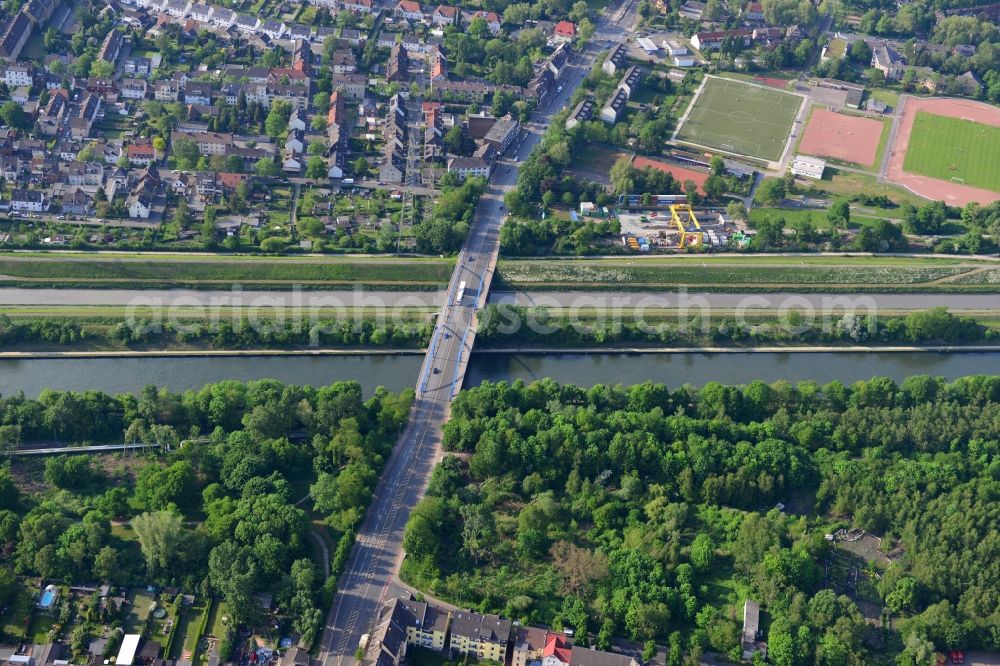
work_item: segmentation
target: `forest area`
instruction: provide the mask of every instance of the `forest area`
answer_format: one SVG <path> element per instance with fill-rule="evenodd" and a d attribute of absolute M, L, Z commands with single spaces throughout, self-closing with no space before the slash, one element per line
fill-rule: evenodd
<path fill-rule="evenodd" d="M 337 577 L 354 541 L 354 532 L 369 503 L 375 484 L 410 409 L 412 390 L 398 395 L 379 390 L 365 401 L 358 382 L 340 382 L 318 389 L 263 380 L 247 382 L 225 381 L 181 394 L 149 386 L 137 395 L 44 390 L 36 400 L 17 395 L 0 398 L 0 442 L 7 447 L 34 440 L 85 443 L 141 442 L 163 446 L 163 451 L 123 456 L 63 455 L 0 467 L 0 607 L 19 590 L 20 577 L 37 577 L 62 584 L 104 583 L 116 586 L 175 586 L 190 593 L 222 600 L 231 619 L 221 652 L 224 660 L 232 649 L 237 625 L 253 627 L 264 618 L 255 594 L 270 594 L 287 629 L 309 646 L 316 638 Z M 331 577 L 324 582 L 324 565 L 314 546 L 317 525 L 324 527 L 331 544 Z M 72 637 L 74 647 L 86 647 L 86 627 Z"/>
<path fill-rule="evenodd" d="M 758 601 L 771 664 L 935 664 L 935 651 L 1000 648 L 1000 516 L 997 454 L 1000 449 L 1000 376 L 974 376 L 947 383 L 938 377 L 912 376 L 899 383 L 884 377 L 855 383 L 752 383 L 740 387 L 711 382 L 698 389 L 646 383 L 629 387 L 601 385 L 587 390 L 546 379 L 530 384 L 487 383 L 459 394 L 443 435 L 447 455 L 434 471 L 425 497 L 413 511 L 405 533 L 403 577 L 422 590 L 458 604 L 528 622 L 575 630 L 576 640 L 605 649 L 615 635 L 666 647 L 666 664 L 697 664 L 706 651 L 739 658 L 743 601 Z M 863 560 L 826 537 L 840 529 L 866 530 L 880 547 Z"/>

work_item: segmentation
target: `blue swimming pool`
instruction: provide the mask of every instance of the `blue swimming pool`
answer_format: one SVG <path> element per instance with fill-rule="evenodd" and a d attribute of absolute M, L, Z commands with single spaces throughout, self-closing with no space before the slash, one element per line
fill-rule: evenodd
<path fill-rule="evenodd" d="M 51 590 L 44 590 L 42 594 L 41 599 L 39 605 L 44 608 L 48 608 L 52 606 L 55 598 L 55 592 Z"/>

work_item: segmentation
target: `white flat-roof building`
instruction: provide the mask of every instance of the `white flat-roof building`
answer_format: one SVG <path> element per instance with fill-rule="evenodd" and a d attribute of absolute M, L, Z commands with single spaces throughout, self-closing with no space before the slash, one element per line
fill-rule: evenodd
<path fill-rule="evenodd" d="M 121 647 L 116 660 L 116 666 L 131 666 L 134 664 L 136 655 L 141 637 L 139 634 L 126 634 L 123 638 Z"/>
<path fill-rule="evenodd" d="M 819 158 L 799 155 L 795 157 L 791 164 L 791 171 L 794 175 L 799 176 L 816 179 L 822 179 L 826 164 L 826 160 Z"/>

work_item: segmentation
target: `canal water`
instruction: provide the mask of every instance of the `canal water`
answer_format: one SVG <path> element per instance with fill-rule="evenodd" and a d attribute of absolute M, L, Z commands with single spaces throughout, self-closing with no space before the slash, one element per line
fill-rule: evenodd
<path fill-rule="evenodd" d="M 551 376 L 555 381 L 589 387 L 600 382 L 630 384 L 652 381 L 677 386 L 688 383 L 698 386 L 712 380 L 732 385 L 759 379 L 770 382 L 782 379 L 794 382 L 802 380 L 851 382 L 880 375 L 900 380 L 908 375 L 925 374 L 954 378 L 972 374 L 1000 374 L 1000 353 L 816 353 L 568 354 L 474 354 L 466 377 L 466 387 L 488 380 L 534 380 Z M 244 380 L 274 378 L 284 382 L 320 386 L 340 380 L 359 380 L 369 396 L 379 385 L 395 392 L 415 385 L 423 357 L 419 355 L 374 355 L 366 356 L 235 357 L 173 358 L 0 359 L 0 394 L 9 395 L 20 390 L 33 397 L 46 388 L 81 391 L 90 389 L 108 392 L 135 392 L 150 384 L 180 391 L 227 379 Z"/>

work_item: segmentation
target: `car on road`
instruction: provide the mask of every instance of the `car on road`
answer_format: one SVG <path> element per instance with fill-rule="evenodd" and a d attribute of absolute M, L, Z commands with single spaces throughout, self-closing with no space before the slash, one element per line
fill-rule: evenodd
<path fill-rule="evenodd" d="M 435 367 L 434 369 L 433 367 L 433 374 L 440 374 L 440 372 L 441 372 L 439 368 Z"/>

